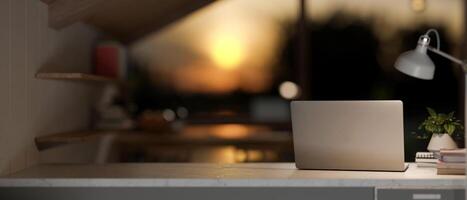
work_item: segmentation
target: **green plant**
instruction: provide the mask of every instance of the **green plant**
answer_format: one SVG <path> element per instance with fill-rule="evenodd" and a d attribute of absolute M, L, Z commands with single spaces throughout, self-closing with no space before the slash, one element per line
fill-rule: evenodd
<path fill-rule="evenodd" d="M 437 113 L 434 109 L 430 108 L 427 108 L 429 115 L 421 124 L 418 128 L 420 130 L 424 129 L 427 132 L 433 134 L 439 134 L 446 133 L 450 135 L 451 135 L 457 130 L 461 130 L 464 128 L 461 123 L 461 121 L 456 119 L 454 116 L 454 112 L 452 112 L 448 114 L 441 113 Z"/>

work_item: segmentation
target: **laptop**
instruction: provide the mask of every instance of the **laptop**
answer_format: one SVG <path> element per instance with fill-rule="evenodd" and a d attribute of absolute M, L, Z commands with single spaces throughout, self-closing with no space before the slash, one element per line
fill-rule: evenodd
<path fill-rule="evenodd" d="M 291 110 L 293 137 L 296 168 L 301 169 L 349 170 L 392 171 L 403 171 L 408 167 L 404 163 L 403 105 L 402 101 L 392 100 L 388 101 L 291 101 Z"/>

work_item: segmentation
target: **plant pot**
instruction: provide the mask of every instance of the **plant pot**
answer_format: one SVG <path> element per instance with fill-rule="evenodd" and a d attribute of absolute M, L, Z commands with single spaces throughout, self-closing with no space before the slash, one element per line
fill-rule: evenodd
<path fill-rule="evenodd" d="M 456 149 L 458 148 L 456 143 L 455 142 L 449 134 L 432 134 L 432 136 L 427 148 L 428 151 L 433 152 L 439 152 L 441 148 L 442 149 Z"/>

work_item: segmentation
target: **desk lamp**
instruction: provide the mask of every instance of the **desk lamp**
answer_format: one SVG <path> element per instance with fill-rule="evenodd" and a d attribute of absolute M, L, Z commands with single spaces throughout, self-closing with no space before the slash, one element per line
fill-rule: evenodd
<path fill-rule="evenodd" d="M 395 68 L 400 71 L 410 76 L 421 79 L 428 80 L 432 80 L 434 76 L 435 70 L 435 65 L 429 57 L 426 52 L 429 50 L 446 58 L 458 64 L 462 67 L 465 73 L 467 70 L 466 66 L 464 62 L 444 52 L 440 51 L 440 41 L 438 32 L 434 29 L 429 29 L 424 35 L 420 36 L 417 46 L 414 50 L 408 51 L 400 55 L 397 60 L 395 64 Z M 429 33 L 434 33 L 437 40 L 437 44 L 436 48 L 429 46 L 430 42 Z"/>
<path fill-rule="evenodd" d="M 395 68 L 403 73 L 416 78 L 427 80 L 433 79 L 435 71 L 435 65 L 429 57 L 426 52 L 429 50 L 450 60 L 458 64 L 463 69 L 464 75 L 467 81 L 467 69 L 466 63 L 461 60 L 441 51 L 440 50 L 440 41 L 438 32 L 434 29 L 429 29 L 424 35 L 420 36 L 417 46 L 414 50 L 408 51 L 404 53 L 399 56 L 395 63 Z M 430 42 L 429 33 L 434 33 L 437 40 L 437 44 L 436 48 L 429 46 Z M 464 127 L 467 127 L 467 111 L 464 111 L 465 117 Z M 467 106 L 465 102 L 463 106 Z M 467 82 L 466 83 L 466 87 L 467 89 Z"/>

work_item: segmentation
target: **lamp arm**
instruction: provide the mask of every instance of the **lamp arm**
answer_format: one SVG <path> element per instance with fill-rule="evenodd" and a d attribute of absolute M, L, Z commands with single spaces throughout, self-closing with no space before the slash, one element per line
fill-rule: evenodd
<path fill-rule="evenodd" d="M 439 50 L 440 48 L 440 37 L 438 31 L 435 29 L 429 29 L 425 34 L 425 36 L 429 38 L 429 34 L 432 33 L 434 33 L 436 37 L 437 42 L 437 46 L 436 49 Z"/>
<path fill-rule="evenodd" d="M 448 59 L 458 64 L 463 68 L 464 72 L 467 72 L 467 68 L 466 63 L 461 60 L 450 55 L 437 49 L 430 46 L 428 46 L 427 49 L 431 51 Z"/>

